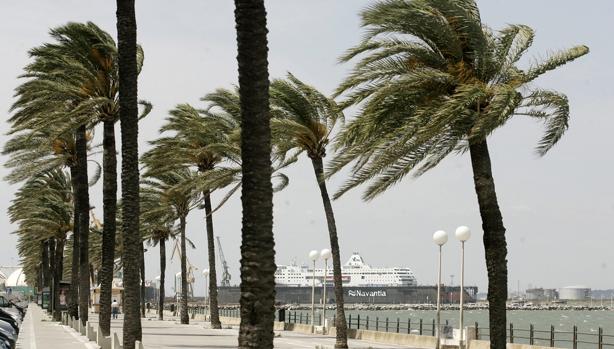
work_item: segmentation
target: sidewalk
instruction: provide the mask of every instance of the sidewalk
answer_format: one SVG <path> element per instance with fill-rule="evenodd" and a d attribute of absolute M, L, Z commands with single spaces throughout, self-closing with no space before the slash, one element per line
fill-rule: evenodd
<path fill-rule="evenodd" d="M 207 328 L 210 324 L 192 320 L 190 325 L 181 325 L 175 319 L 160 321 L 154 318 L 143 318 L 142 322 L 143 342 L 146 349 L 223 348 L 237 348 L 238 328 L 216 330 Z M 75 349 L 96 349 L 99 347 L 93 342 L 88 342 L 86 338 L 70 328 L 49 320 L 47 314 L 35 304 L 30 304 L 29 308 L 21 328 L 17 345 L 17 349 L 44 349 L 48 348 Z M 328 349 L 334 346 L 335 338 L 328 336 L 303 334 L 289 331 L 276 332 L 275 348 L 281 349 L 300 348 L 319 348 Z M 400 348 L 411 349 L 406 346 L 375 343 L 361 340 L 349 340 L 348 343 L 351 349 L 385 349 Z M 119 319 L 111 322 L 111 330 L 116 333 L 121 341 L 123 320 Z M 95 330 L 98 326 L 98 318 L 96 314 L 90 314 L 90 323 Z"/>
<path fill-rule="evenodd" d="M 209 324 L 204 322 L 191 320 L 189 325 L 181 325 L 174 319 L 160 321 L 155 318 L 143 318 L 142 322 L 143 344 L 146 349 L 222 348 L 237 348 L 238 328 L 215 330 L 207 328 Z M 296 332 L 286 331 L 276 332 L 274 343 L 276 349 L 306 348 L 313 349 L 317 347 L 325 349 L 333 348 L 336 339 L 329 336 L 301 334 Z M 349 340 L 348 343 L 351 349 L 390 349 L 411 348 L 406 346 L 376 343 L 360 340 Z M 120 338 L 122 334 L 122 320 L 112 320 L 112 331 L 117 333 Z M 97 316 L 92 314 L 89 321 L 97 328 Z"/>
<path fill-rule="evenodd" d="M 87 342 L 85 338 L 78 335 L 75 331 L 50 320 L 45 312 L 37 305 L 31 302 L 21 327 L 16 347 L 19 349 L 42 349 L 51 348 L 74 349 L 94 349 L 98 347 L 92 343 Z"/>

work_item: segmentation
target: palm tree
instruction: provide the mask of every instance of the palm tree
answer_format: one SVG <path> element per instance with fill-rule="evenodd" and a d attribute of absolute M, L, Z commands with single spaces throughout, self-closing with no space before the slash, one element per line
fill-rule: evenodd
<path fill-rule="evenodd" d="M 35 59 L 34 63 L 27 65 L 25 77 L 33 78 L 18 88 L 19 99 L 14 108 L 20 108 L 12 119 L 16 129 L 47 129 L 51 126 L 59 130 L 55 133 L 62 133 L 75 129 L 82 135 L 84 127 L 100 122 L 104 123 L 103 157 L 104 177 L 103 196 L 105 220 L 102 251 L 105 255 L 103 264 L 101 292 L 101 328 L 108 333 L 110 321 L 110 305 L 115 227 L 116 197 L 116 169 L 114 131 L 113 125 L 118 115 L 117 94 L 118 81 L 117 74 L 117 49 L 111 36 L 89 21 L 85 24 L 79 23 L 70 23 L 52 30 L 51 35 L 58 43 L 45 45 L 31 50 L 31 54 Z M 89 204 L 82 208 L 83 215 L 75 216 L 88 218 L 85 214 L 89 209 Z M 139 70 L 142 65 L 143 51 L 139 49 Z M 81 247 L 84 252 L 88 244 L 86 238 Z M 87 258 L 83 258 L 82 269 L 87 267 Z M 151 106 L 144 101 L 146 114 Z M 79 254 L 76 254 L 74 264 L 78 264 Z M 78 233 L 74 242 L 78 244 Z M 80 178 L 75 171 L 75 179 Z"/>
<path fill-rule="evenodd" d="M 76 159 L 74 133 L 67 133 L 54 136 L 55 132 L 48 128 L 35 130 L 19 131 L 4 145 L 3 154 L 10 155 L 10 159 L 4 165 L 13 169 L 6 178 L 11 183 L 17 183 L 32 177 L 41 172 L 66 167 L 70 169 L 73 191 L 76 186 Z M 78 319 L 78 289 L 79 275 L 78 271 L 79 263 L 79 253 L 72 254 L 71 271 L 71 283 L 68 308 L 70 316 Z M 76 198 L 73 202 L 73 217 L 74 221 L 72 242 L 74 250 L 78 250 L 79 242 L 79 227 L 77 219 L 78 205 Z M 16 129 L 13 125 L 12 130 Z"/>
<path fill-rule="evenodd" d="M 18 223 L 18 228 L 16 232 L 18 236 L 18 250 L 28 280 L 35 280 L 39 263 L 41 269 L 50 269 L 39 283 L 39 287 L 49 286 L 52 291 L 52 303 L 50 309 L 55 320 L 59 320 L 60 316 L 59 305 L 59 282 L 62 278 L 64 261 L 64 248 L 68 234 L 72 229 L 72 190 L 69 176 L 61 170 L 53 170 L 39 173 L 27 181 L 17 192 L 8 210 L 9 217 L 13 223 Z"/>
<path fill-rule="evenodd" d="M 213 219 L 213 209 L 211 201 L 211 195 L 213 191 L 234 184 L 234 186 L 222 201 L 221 206 L 237 190 L 240 177 L 240 149 L 235 139 L 240 130 L 239 121 L 230 114 L 225 112 L 212 112 L 210 108 L 204 111 L 200 111 L 187 104 L 181 104 L 171 111 L 166 123 L 161 128 L 160 132 L 173 131 L 173 136 L 163 137 L 151 142 L 153 148 L 144 154 L 142 160 L 149 166 L 146 176 L 188 168 L 193 168 L 198 171 L 198 175 L 183 183 L 178 183 L 184 191 L 202 193 L 204 203 L 208 249 L 209 277 L 209 288 L 211 316 L 211 327 L 218 329 L 222 327 L 219 318 L 217 298 L 217 287 Z"/>
<path fill-rule="evenodd" d="M 273 214 L 272 210 L 271 153 L 269 102 L 269 83 L 268 76 L 266 12 L 263 0 L 235 0 L 235 17 L 237 36 L 241 122 L 242 126 L 241 139 L 242 169 L 242 197 L 243 219 L 241 255 L 241 322 L 238 343 L 240 348 L 273 348 L 273 332 L 275 289 L 274 275 L 276 268 L 272 226 Z"/>
<path fill-rule="evenodd" d="M 186 220 L 189 212 L 197 206 L 199 197 L 197 193 L 183 190 L 176 188 L 182 183 L 192 180 L 195 175 L 194 171 L 187 169 L 174 170 L 153 176 L 146 177 L 142 182 L 145 186 L 143 190 L 145 195 L 159 197 L 158 207 L 148 210 L 147 215 L 167 215 L 171 217 L 171 222 L 177 220 L 179 221 L 178 231 L 180 236 L 181 272 L 181 288 L 180 319 L 182 324 L 189 324 L 188 303 L 188 276 L 186 246 Z"/>
<path fill-rule="evenodd" d="M 124 349 L 134 349 L 134 342 L 142 339 L 142 330 L 139 311 L 139 245 L 141 241 L 139 230 L 139 192 L 138 143 L 138 120 L 137 79 L 138 75 L 135 10 L 134 5 L 134 0 L 117 0 L 118 63 L 119 75 L 119 103 L 121 132 L 122 164 L 122 172 L 121 177 L 122 193 L 123 269 L 124 303 L 123 344 Z"/>
<path fill-rule="evenodd" d="M 336 348 L 347 348 L 347 326 L 345 318 L 340 255 L 335 217 L 325 181 L 323 159 L 326 155 L 326 148 L 329 142 L 329 137 L 337 122 L 343 120 L 343 114 L 334 101 L 328 98 L 314 88 L 304 83 L 289 73 L 287 79 L 276 79 L 271 84 L 271 105 L 273 141 L 275 145 L 275 149 L 282 158 L 286 158 L 288 152 L 294 151 L 287 161 L 294 162 L 297 156 L 304 152 L 311 160 L 316 180 L 320 190 L 329 232 L 333 264 L 333 269 L 336 305 Z"/>
<path fill-rule="evenodd" d="M 141 227 L 142 235 L 150 246 L 159 245 L 160 259 L 160 278 L 158 308 L 158 319 L 163 321 L 163 316 L 165 293 L 166 250 L 166 242 L 172 237 L 176 236 L 173 226 L 174 219 L 171 211 L 167 207 L 160 209 L 160 202 L 162 202 L 162 193 L 154 188 L 145 187 L 141 189 Z"/>
<path fill-rule="evenodd" d="M 491 30 L 481 22 L 479 10 L 474 0 L 388 0 L 377 2 L 362 11 L 362 23 L 367 32 L 362 42 L 347 52 L 340 60 L 348 61 L 360 55 L 364 56 L 337 90 L 336 95 L 345 94 L 344 106 L 362 104 L 358 117 L 347 125 L 337 140 L 338 156 L 333 160 L 330 170 L 332 174 L 353 161 L 353 174 L 334 197 L 366 182 L 371 182 L 363 197 L 368 201 L 383 192 L 413 171 L 414 176 L 419 176 L 435 166 L 450 153 L 469 151 L 474 175 L 474 181 L 484 232 L 483 238 L 489 282 L 488 290 L 491 348 L 504 348 L 506 339 L 507 257 L 505 231 L 493 181 L 487 138 L 494 130 L 504 125 L 514 115 L 524 115 L 545 122 L 546 131 L 537 148 L 537 153 L 542 156 L 555 145 L 568 127 L 569 111 L 568 98 L 561 93 L 535 88 L 531 83 L 539 76 L 587 53 L 587 46 L 579 46 L 552 54 L 543 61 L 531 64 L 525 69 L 516 64 L 530 46 L 534 36 L 533 29 L 523 25 L 511 25 L 497 32 Z"/>

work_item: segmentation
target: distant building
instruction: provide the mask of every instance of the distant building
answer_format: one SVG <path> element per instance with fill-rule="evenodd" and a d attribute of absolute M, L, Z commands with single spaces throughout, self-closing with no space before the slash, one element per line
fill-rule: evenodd
<path fill-rule="evenodd" d="M 590 298 L 591 293 L 591 289 L 587 287 L 583 286 L 567 286 L 559 289 L 559 299 L 564 300 L 586 300 Z"/>
<path fill-rule="evenodd" d="M 542 288 L 532 288 L 526 290 L 526 300 L 531 301 L 540 301 L 544 299 L 544 289 Z"/>
<path fill-rule="evenodd" d="M 559 297 L 559 292 L 555 289 L 544 289 L 544 296 L 547 301 L 552 301 L 557 300 L 561 297 Z"/>
<path fill-rule="evenodd" d="M 557 290 L 553 289 L 536 288 L 526 289 L 525 299 L 528 301 L 553 301 L 559 299 L 559 294 Z"/>

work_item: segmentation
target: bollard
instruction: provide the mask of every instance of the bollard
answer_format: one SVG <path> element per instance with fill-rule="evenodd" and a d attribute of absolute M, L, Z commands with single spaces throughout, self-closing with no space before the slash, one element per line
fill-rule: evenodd
<path fill-rule="evenodd" d="M 351 329 L 352 321 L 352 316 L 350 313 L 348 323 L 348 328 Z"/>
<path fill-rule="evenodd" d="M 360 314 L 358 314 L 357 317 L 357 329 L 360 329 Z"/>
<path fill-rule="evenodd" d="M 386 319 L 385 326 L 385 331 L 388 332 L 389 326 L 389 320 L 387 316 Z"/>
<path fill-rule="evenodd" d="M 120 342 L 116 332 L 113 332 L 112 337 L 112 343 L 111 348 L 114 349 L 121 349 L 122 347 L 121 343 Z"/>
<path fill-rule="evenodd" d="M 410 334 L 411 332 L 411 318 L 408 318 L 407 325 L 407 333 Z"/>
<path fill-rule="evenodd" d="M 376 317 L 376 331 L 380 330 L 379 329 L 379 319 L 380 318 Z"/>
<path fill-rule="evenodd" d="M 100 348 L 101 349 L 111 349 L 111 337 L 104 337 L 101 329 L 99 325 L 97 328 L 96 335 L 96 339 L 95 341 Z"/>
<path fill-rule="evenodd" d="M 423 319 L 421 318 L 419 322 L 419 335 L 423 335 Z"/>
<path fill-rule="evenodd" d="M 436 335 L 435 329 L 436 325 L 435 319 L 433 319 L 432 322 L 432 327 L 431 331 L 433 337 L 434 336 Z"/>
<path fill-rule="evenodd" d="M 93 327 L 90 323 L 89 320 L 86 324 L 86 337 L 87 337 L 89 341 L 95 341 L 97 336 L 96 332 L 95 332 Z"/>
<path fill-rule="evenodd" d="M 573 349 L 577 349 L 578 339 L 578 334 L 577 327 L 578 326 L 574 325 L 573 330 L 573 336 L 572 340 L 573 344 Z"/>
<path fill-rule="evenodd" d="M 369 330 L 369 317 L 367 314 L 366 321 L 366 329 Z"/>
<path fill-rule="evenodd" d="M 399 333 L 400 331 L 400 320 L 401 319 L 397 318 L 396 331 L 396 333 Z"/>

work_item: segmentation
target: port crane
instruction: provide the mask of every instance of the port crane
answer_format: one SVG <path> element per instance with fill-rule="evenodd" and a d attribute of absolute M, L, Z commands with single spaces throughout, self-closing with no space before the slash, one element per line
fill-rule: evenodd
<path fill-rule="evenodd" d="M 218 253 L 220 261 L 222 265 L 223 271 L 222 275 L 221 284 L 220 285 L 224 287 L 229 287 L 230 285 L 231 274 L 229 272 L 229 268 L 226 260 L 224 256 L 219 236 L 216 236 L 218 247 Z"/>

